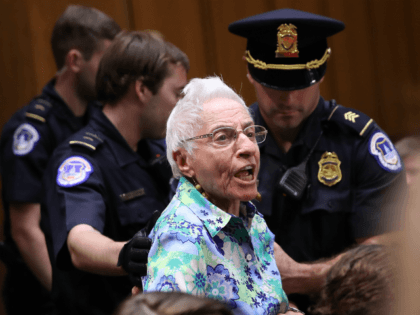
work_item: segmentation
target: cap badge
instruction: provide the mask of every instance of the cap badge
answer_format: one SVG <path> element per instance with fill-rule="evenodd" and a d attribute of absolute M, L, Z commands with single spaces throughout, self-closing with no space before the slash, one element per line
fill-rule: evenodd
<path fill-rule="evenodd" d="M 278 41 L 276 53 L 276 58 L 299 58 L 299 52 L 297 48 L 297 27 L 292 24 L 283 24 L 278 27 L 277 39 Z"/>
<path fill-rule="evenodd" d="M 341 181 L 342 177 L 340 166 L 341 162 L 338 158 L 337 154 L 334 152 L 325 152 L 321 157 L 320 161 L 318 162 L 319 168 L 318 176 L 318 180 L 325 185 L 329 186 L 329 187 L 334 185 Z"/>

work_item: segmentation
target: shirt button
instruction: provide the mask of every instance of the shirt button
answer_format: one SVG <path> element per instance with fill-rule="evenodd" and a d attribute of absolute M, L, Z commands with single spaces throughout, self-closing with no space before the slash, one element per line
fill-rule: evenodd
<path fill-rule="evenodd" d="M 247 254 L 246 257 L 246 259 L 248 262 L 252 260 L 252 255 L 251 254 Z"/>

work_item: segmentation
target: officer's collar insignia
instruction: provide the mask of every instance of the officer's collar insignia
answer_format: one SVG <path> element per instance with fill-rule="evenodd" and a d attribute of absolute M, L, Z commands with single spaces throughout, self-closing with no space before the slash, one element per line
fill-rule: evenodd
<path fill-rule="evenodd" d="M 283 24 L 278 27 L 277 39 L 278 43 L 277 42 L 276 58 L 299 58 L 299 52 L 297 47 L 298 41 L 297 27 L 292 24 Z"/>
<path fill-rule="evenodd" d="M 27 154 L 31 152 L 38 141 L 40 137 L 38 132 L 31 124 L 24 123 L 18 127 L 14 133 L 13 138 L 13 152 L 15 155 L 22 156 Z"/>
<path fill-rule="evenodd" d="M 385 170 L 391 172 L 399 172 L 402 168 L 402 166 L 399 154 L 390 140 L 383 132 L 375 132 L 371 137 L 369 145 L 369 149 L 370 153 L 374 156 L 380 166 Z"/>
<path fill-rule="evenodd" d="M 338 158 L 337 154 L 334 152 L 325 152 L 321 157 L 320 161 L 318 162 L 319 168 L 318 176 L 318 180 L 325 185 L 329 186 L 329 187 L 334 185 L 341 181 L 342 177 L 340 166 L 341 162 Z"/>
<path fill-rule="evenodd" d="M 59 167 L 57 172 L 57 176 L 56 180 L 58 185 L 64 187 L 70 187 L 75 186 L 84 182 L 88 179 L 90 175 L 93 171 L 93 168 L 89 161 L 84 158 L 80 156 L 73 156 L 66 159 Z"/>

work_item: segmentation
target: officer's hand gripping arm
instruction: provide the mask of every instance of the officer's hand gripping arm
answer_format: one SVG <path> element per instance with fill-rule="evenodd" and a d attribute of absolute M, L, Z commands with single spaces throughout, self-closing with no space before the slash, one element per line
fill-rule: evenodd
<path fill-rule="evenodd" d="M 150 239 L 147 237 L 154 226 L 156 222 L 160 216 L 161 212 L 157 210 L 153 213 L 146 227 L 135 234 L 132 239 L 125 244 L 119 254 L 118 264 L 116 265 L 120 266 L 129 274 L 130 280 L 134 286 L 142 287 L 141 277 L 147 275 L 147 266 L 148 254 L 152 243 Z"/>

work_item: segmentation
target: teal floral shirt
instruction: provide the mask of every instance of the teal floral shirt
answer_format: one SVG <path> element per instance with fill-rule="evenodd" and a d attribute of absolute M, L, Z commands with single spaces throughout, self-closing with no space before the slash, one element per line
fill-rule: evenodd
<path fill-rule="evenodd" d="M 149 255 L 147 276 L 143 278 L 143 291 L 181 291 L 196 295 L 212 298 L 225 302 L 235 314 L 277 314 L 288 309 L 288 300 L 283 290 L 280 275 L 275 262 L 273 246 L 274 236 L 269 230 L 264 220 L 251 202 L 241 204 L 241 217 L 233 216 L 218 208 L 203 197 L 187 179 L 181 178 L 176 194 L 157 222 L 149 237 L 154 240 Z"/>

